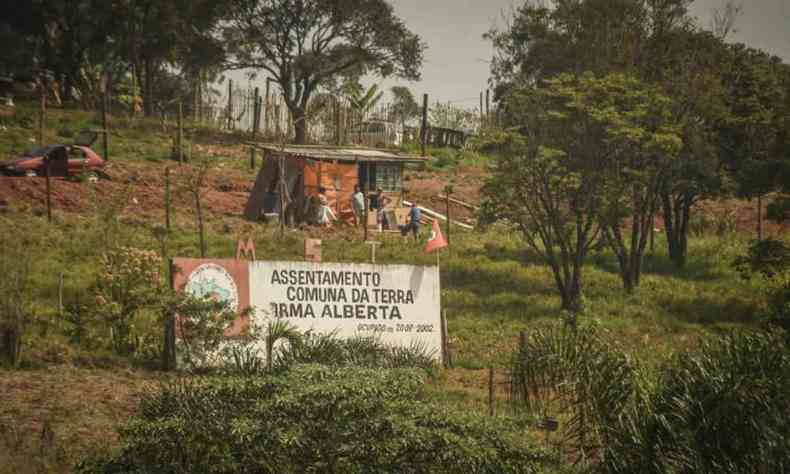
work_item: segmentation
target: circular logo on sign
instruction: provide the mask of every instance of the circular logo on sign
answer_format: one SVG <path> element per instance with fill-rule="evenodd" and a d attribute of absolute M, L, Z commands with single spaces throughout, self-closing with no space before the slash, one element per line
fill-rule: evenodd
<path fill-rule="evenodd" d="M 199 266 L 189 275 L 185 289 L 186 292 L 194 296 L 202 298 L 208 298 L 226 303 L 229 309 L 235 312 L 238 310 L 239 300 L 238 290 L 235 282 L 232 276 L 222 267 L 216 264 L 208 263 Z"/>

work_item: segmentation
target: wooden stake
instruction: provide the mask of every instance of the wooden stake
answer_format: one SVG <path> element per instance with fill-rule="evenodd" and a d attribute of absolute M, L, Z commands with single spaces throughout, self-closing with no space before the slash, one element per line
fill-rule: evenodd
<path fill-rule="evenodd" d="M 103 151 L 105 163 L 106 162 L 110 161 L 109 148 L 109 136 L 108 113 L 108 104 L 110 95 L 109 88 L 109 80 L 107 80 L 105 84 L 105 92 L 102 99 L 102 108 L 103 146 Z"/>
<path fill-rule="evenodd" d="M 233 82 L 231 78 L 228 84 L 228 102 L 227 106 L 228 118 L 228 122 L 227 126 L 228 130 L 232 130 L 232 126 L 233 118 L 232 120 L 233 110 L 232 98 L 233 92 Z"/>
<path fill-rule="evenodd" d="M 284 154 L 281 153 L 279 161 L 280 167 L 279 171 L 280 177 L 280 194 L 279 198 L 280 202 L 280 237 L 283 238 L 285 231 L 285 192 L 287 188 L 285 181 L 285 161 Z"/>
<path fill-rule="evenodd" d="M 486 101 L 485 108 L 486 122 L 488 123 L 490 120 L 490 89 L 486 89 Z"/>
<path fill-rule="evenodd" d="M 50 175 L 50 158 L 45 158 L 45 174 L 46 196 L 47 218 L 48 223 L 52 222 L 51 190 Z"/>
<path fill-rule="evenodd" d="M 196 194 L 196 206 L 198 223 L 200 252 L 201 258 L 206 258 L 206 246 L 204 232 L 204 224 L 203 220 L 202 209 L 199 189 Z"/>
<path fill-rule="evenodd" d="M 483 97 L 483 93 L 481 90 L 480 95 L 480 112 L 481 126 L 483 126 L 485 117 L 484 116 L 484 106 Z"/>
<path fill-rule="evenodd" d="M 255 143 L 258 126 L 259 108 L 259 89 L 257 86 L 254 90 L 253 122 L 252 126 L 251 139 Z M 253 170 L 255 169 L 255 155 L 256 151 L 254 145 L 250 150 L 250 169 Z"/>
<path fill-rule="evenodd" d="M 449 250 L 450 239 L 451 227 L 450 202 L 450 196 L 452 189 L 449 185 L 445 189 L 446 197 L 445 201 L 446 207 L 446 214 L 447 218 L 446 225 L 446 238 L 448 245 L 448 252 Z"/>
<path fill-rule="evenodd" d="M 367 241 L 364 243 L 371 247 L 370 248 L 370 256 L 371 264 L 375 264 L 376 262 L 376 248 L 381 245 L 381 242 L 373 241 Z"/>
<path fill-rule="evenodd" d="M 162 366 L 163 370 L 170 371 L 177 369 L 175 330 L 175 315 L 171 313 L 165 315 L 164 342 Z M 168 259 L 168 264 L 169 282 L 171 291 L 175 291 L 175 266 L 172 259 Z"/>
<path fill-rule="evenodd" d="M 63 301 L 64 279 L 64 273 L 60 272 L 59 276 L 58 295 L 58 312 L 60 317 L 63 318 L 64 306 Z"/>
<path fill-rule="evenodd" d="M 762 212 L 763 205 L 762 204 L 762 194 L 759 194 L 757 198 L 757 235 L 759 241 L 763 240 Z"/>
<path fill-rule="evenodd" d="M 171 228 L 171 208 L 170 185 L 170 168 L 166 166 L 165 173 L 165 191 L 164 198 L 165 204 L 165 222 L 166 230 L 169 232 Z"/>
<path fill-rule="evenodd" d="M 446 314 L 446 310 L 442 310 L 441 317 L 441 326 L 443 361 L 445 368 L 452 368 L 452 358 L 449 346 L 449 332 L 447 322 Z"/>
<path fill-rule="evenodd" d="M 47 92 L 46 81 L 42 76 L 39 80 L 40 90 L 39 132 L 39 145 L 44 147 L 44 132 L 46 116 L 47 96 Z"/>
<path fill-rule="evenodd" d="M 269 130 L 269 120 L 270 98 L 270 81 L 271 80 L 267 79 L 266 84 L 265 100 L 264 109 L 264 128 L 263 132 L 265 138 Z"/>
<path fill-rule="evenodd" d="M 428 125 L 428 120 L 427 116 L 428 110 L 428 94 L 424 94 L 423 99 L 422 117 L 421 128 L 421 154 L 423 157 L 426 156 L 426 145 L 428 133 L 427 127 Z"/>
<path fill-rule="evenodd" d="M 178 160 L 180 164 L 184 162 L 183 145 L 183 113 L 182 104 L 179 100 L 178 107 L 178 126 L 177 139 L 178 153 L 177 151 Z"/>
<path fill-rule="evenodd" d="M 495 414 L 495 396 L 494 373 L 494 368 L 489 366 L 489 389 L 488 398 L 489 412 L 489 416 L 493 417 Z"/>

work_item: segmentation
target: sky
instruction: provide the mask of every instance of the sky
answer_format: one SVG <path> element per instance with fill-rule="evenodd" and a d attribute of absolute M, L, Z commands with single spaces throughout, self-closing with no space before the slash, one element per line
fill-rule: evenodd
<path fill-rule="evenodd" d="M 428 46 L 423 66 L 421 82 L 413 82 L 368 78 L 366 86 L 376 82 L 384 89 L 396 84 L 409 87 L 418 99 L 427 92 L 430 101 L 452 102 L 456 106 L 472 109 L 479 104 L 479 94 L 486 89 L 489 76 L 489 61 L 493 53 L 490 43 L 481 37 L 496 23 L 502 24 L 502 14 L 509 11 L 524 0 L 391 0 L 396 13 L 414 33 L 418 34 Z M 776 55 L 790 63 L 790 0 L 740 0 L 743 10 L 735 25 L 735 31 L 728 39 L 735 42 L 742 42 Z M 709 27 L 714 9 L 724 6 L 725 0 L 695 0 L 691 8 L 692 14 L 697 17 L 701 26 Z M 241 79 L 244 74 L 237 72 L 231 76 L 236 80 Z"/>

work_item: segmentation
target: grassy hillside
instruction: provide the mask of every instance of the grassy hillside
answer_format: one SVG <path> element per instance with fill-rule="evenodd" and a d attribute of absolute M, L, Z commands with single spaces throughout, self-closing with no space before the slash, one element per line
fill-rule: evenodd
<path fill-rule="evenodd" d="M 182 183 L 193 167 L 171 162 L 172 123 L 163 130 L 159 122 L 115 117 L 111 137 L 111 161 L 107 171 L 113 180 L 98 182 L 53 180 L 54 223 L 47 224 L 43 180 L 32 178 L 0 178 L 0 200 L 8 201 L 8 209 L 0 214 L 1 239 L 22 240 L 33 263 L 36 320 L 27 333 L 22 373 L 0 368 L 0 452 L 16 453 L 22 457 L 49 456 L 38 442 L 46 425 L 52 427 L 56 445 L 66 450 L 53 458 L 53 465 L 65 465 L 83 453 L 113 447 L 113 425 L 125 418 L 138 390 L 165 376 L 145 369 L 145 357 L 130 359 L 113 356 L 104 342 L 108 330 L 96 321 L 76 321 L 73 316 L 64 317 L 58 309 L 62 274 L 64 305 L 91 304 L 90 286 L 96 279 L 96 261 L 109 242 L 164 252 L 170 256 L 194 257 L 199 255 L 194 206 Z M 751 328 L 759 324 L 757 315 L 764 302 L 755 284 L 740 279 L 730 264 L 735 255 L 742 253 L 749 237 L 732 229 L 701 225 L 690 244 L 688 267 L 683 272 L 673 269 L 660 234 L 645 262 L 642 287 L 633 295 L 623 293 L 613 254 L 606 250 L 593 254 L 585 271 L 585 319 L 607 330 L 623 348 L 652 367 L 676 352 L 692 347 L 702 335 L 737 328 Z M 509 230 L 495 226 L 483 232 L 464 232 L 453 228 L 451 250 L 441 256 L 443 308 L 447 310 L 453 369 L 437 373 L 432 389 L 437 399 L 483 411 L 487 395 L 486 367 L 497 367 L 498 397 L 505 397 L 507 375 L 503 369 L 522 332 L 560 320 L 559 300 L 549 269 Z M 344 228 L 321 232 L 316 229 L 288 230 L 282 236 L 278 229 L 239 218 L 254 178 L 242 135 L 199 129 L 190 134 L 193 160 L 209 158 L 212 166 L 205 190 L 208 252 L 211 257 L 233 257 L 238 237 L 253 237 L 259 260 L 301 260 L 304 237 L 321 237 L 325 262 L 365 262 L 369 256 L 360 230 Z M 474 200 L 485 173 L 485 158 L 441 152 L 429 170 L 411 171 L 406 181 L 414 196 L 429 207 L 444 184 L 451 181 L 464 199 Z M 0 157 L 9 157 L 34 144 L 34 110 L 21 106 L 16 119 L 4 121 L 0 137 Z M 96 114 L 52 109 L 47 120 L 47 141 L 66 141 L 81 128 L 99 128 Z M 381 263 L 435 264 L 435 256 L 422 254 L 422 245 L 388 234 L 377 256 Z M 173 169 L 174 216 L 172 233 L 162 239 L 164 168 Z M 153 314 L 136 325 L 139 338 L 159 333 Z M 13 454 L 7 461 L 0 456 L 0 472 L 25 472 Z"/>

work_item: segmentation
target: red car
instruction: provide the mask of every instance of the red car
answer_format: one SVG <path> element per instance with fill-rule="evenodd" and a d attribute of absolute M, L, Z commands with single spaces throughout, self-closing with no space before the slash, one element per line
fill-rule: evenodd
<path fill-rule="evenodd" d="M 45 176 L 46 172 L 45 166 L 48 162 L 50 176 L 61 177 L 86 173 L 97 178 L 104 175 L 102 171 L 105 164 L 103 159 L 89 147 L 95 142 L 98 133 L 89 131 L 82 131 L 78 136 L 74 143 L 69 145 L 60 144 L 43 146 L 27 152 L 10 162 L 0 164 L 0 172 L 12 176 Z"/>

